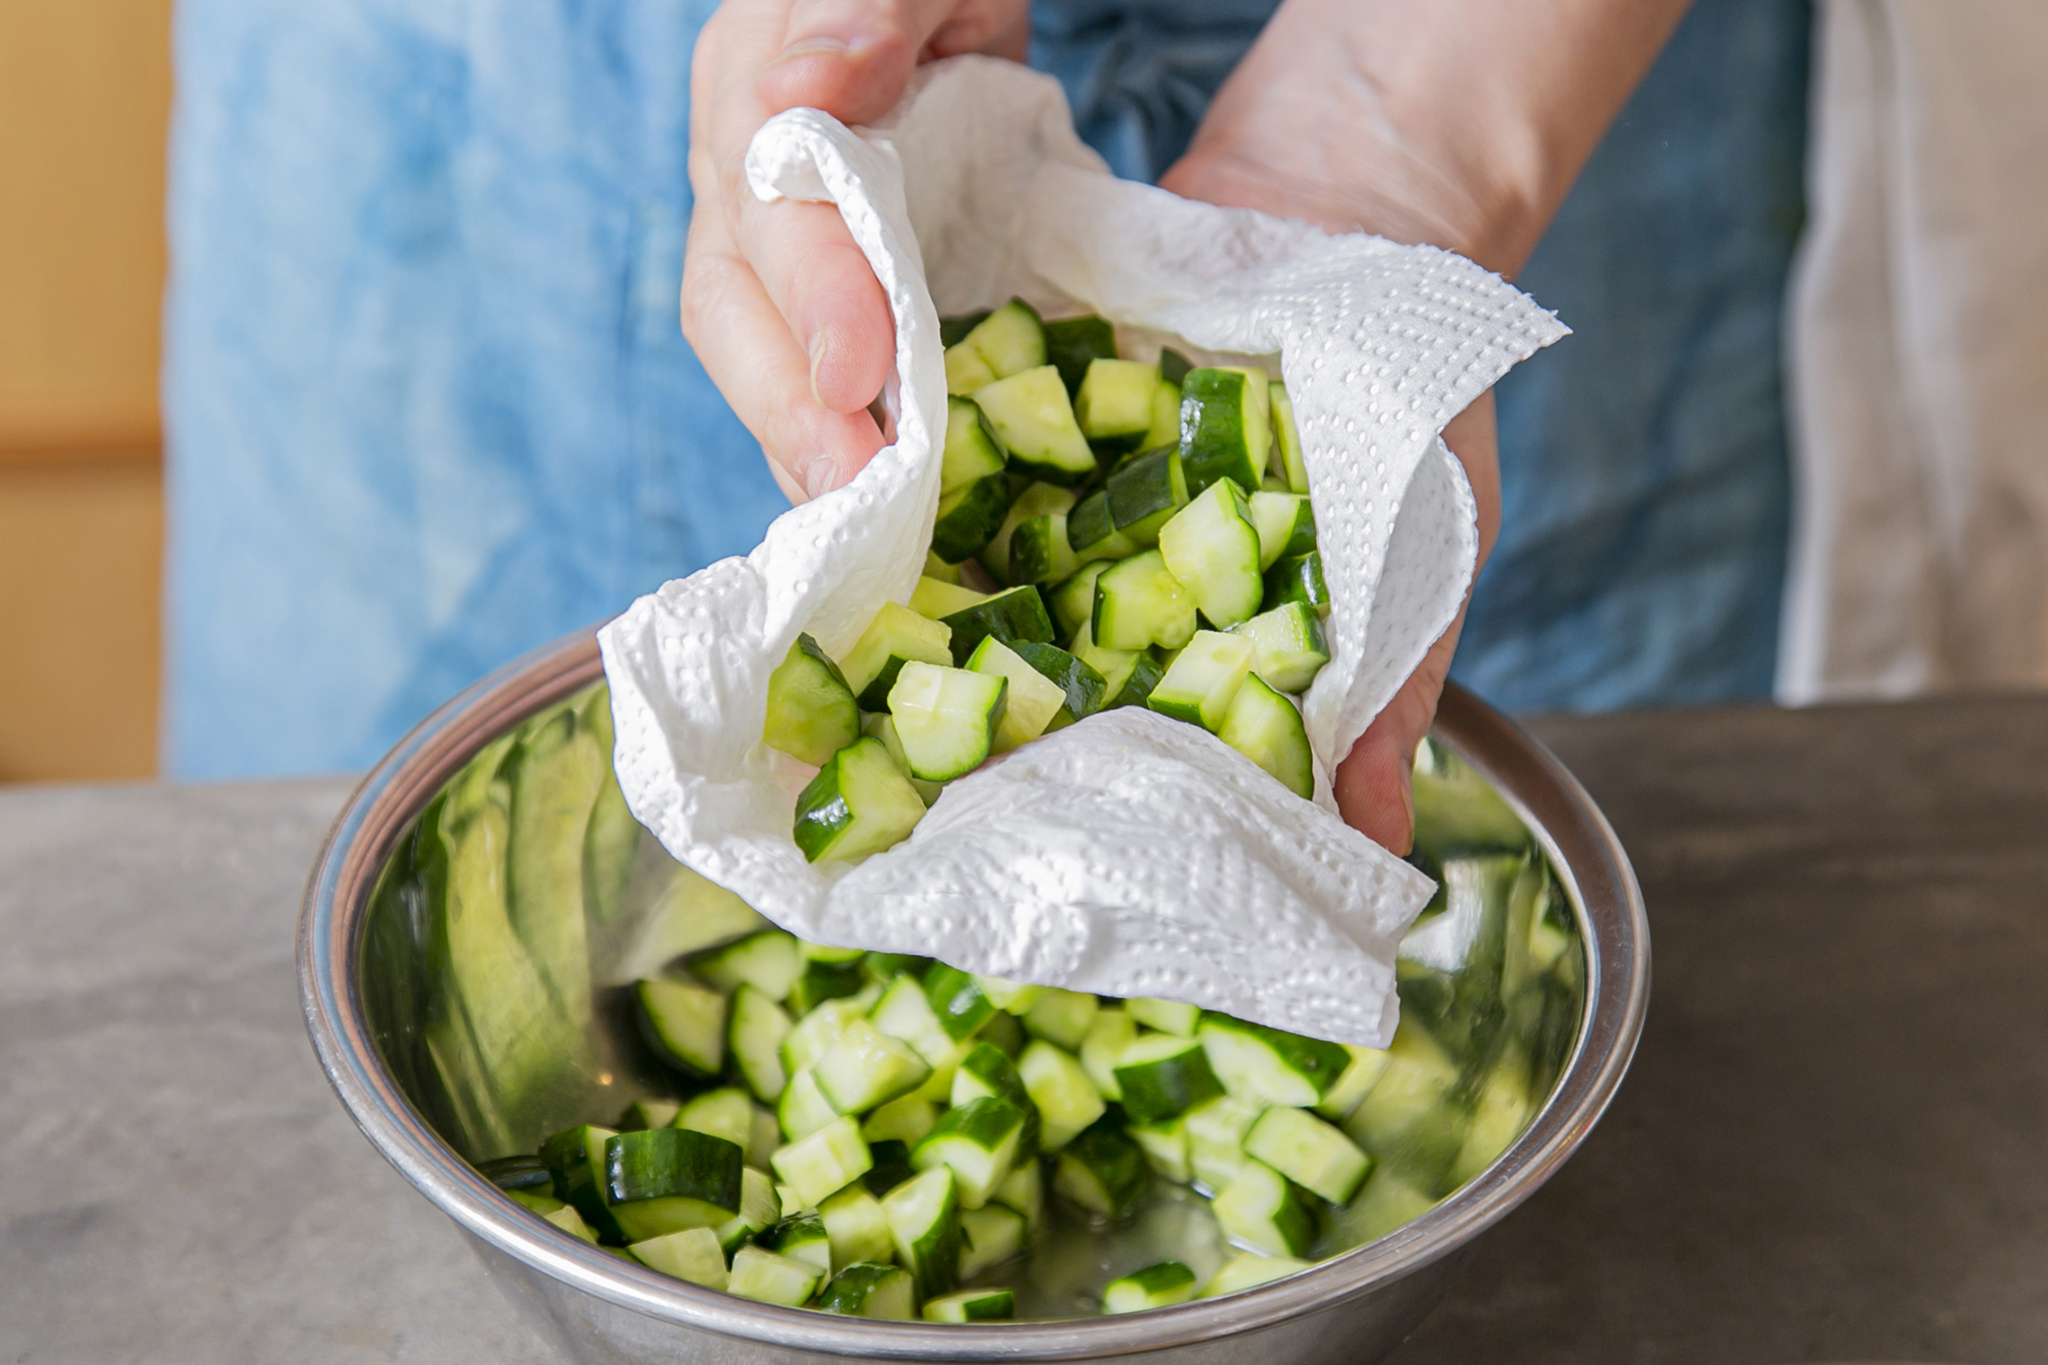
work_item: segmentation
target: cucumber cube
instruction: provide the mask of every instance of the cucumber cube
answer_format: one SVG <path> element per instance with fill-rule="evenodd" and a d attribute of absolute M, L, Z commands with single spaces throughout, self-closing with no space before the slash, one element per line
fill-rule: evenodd
<path fill-rule="evenodd" d="M 910 610 L 935 621 L 955 612 L 963 610 L 987 599 L 988 595 L 962 585 L 937 579 L 928 574 L 920 577 L 909 601 Z"/>
<path fill-rule="evenodd" d="M 726 1259 L 713 1229 L 698 1227 L 635 1243 L 627 1248 L 640 1263 L 675 1278 L 716 1290 L 727 1289 L 729 1276 Z"/>
<path fill-rule="evenodd" d="M 1040 1147 L 1047 1152 L 1057 1152 L 1103 1115 L 1106 1105 L 1074 1055 L 1043 1041 L 1035 1041 L 1024 1050 L 1017 1063 L 1018 1072 L 1041 1117 Z"/>
<path fill-rule="evenodd" d="M 912 1275 L 897 1266 L 871 1263 L 851 1264 L 838 1273 L 819 1293 L 815 1308 L 829 1313 L 885 1320 L 911 1320 L 915 1318 L 916 1296 Z"/>
<path fill-rule="evenodd" d="M 941 621 L 932 620 L 896 603 L 884 603 L 847 655 L 843 667 L 849 687 L 859 700 L 862 710 L 886 711 L 888 693 L 905 661 L 916 660 L 939 665 L 951 664 L 950 628 Z"/>
<path fill-rule="evenodd" d="M 1117 355 L 1113 325 L 1099 315 L 1080 316 L 1043 323 L 1047 360 L 1056 367 L 1069 394 L 1076 394 L 1082 386 L 1092 362 L 1105 358 L 1112 359 Z"/>
<path fill-rule="evenodd" d="M 1034 586 L 1020 585 L 946 617 L 944 622 L 950 630 L 951 662 L 963 667 L 984 639 L 992 637 L 1006 644 L 1028 641 L 1051 643 L 1054 637 L 1052 624 L 1041 595 Z"/>
<path fill-rule="evenodd" d="M 643 1036 L 663 1059 L 687 1071 L 704 1076 L 717 1076 L 724 1059 L 724 1034 L 728 1002 L 723 994 L 692 982 L 667 979 L 647 979 L 636 984 L 636 999 Z"/>
<path fill-rule="evenodd" d="M 1279 455 L 1289 491 L 1306 496 L 1310 492 L 1299 434 L 1290 398 L 1284 384 L 1279 381 L 1271 381 L 1268 387 L 1274 443 Z"/>
<path fill-rule="evenodd" d="M 762 1101 L 773 1105 L 782 1095 L 788 1075 L 782 1064 L 779 1047 L 790 1031 L 792 1022 L 786 1012 L 763 992 L 744 982 L 732 995 L 727 1043 L 728 1052 L 746 1085 Z"/>
<path fill-rule="evenodd" d="M 892 1140 L 913 1146 L 929 1132 L 938 1119 L 938 1105 L 911 1092 L 877 1106 L 862 1122 L 861 1133 L 871 1148 L 878 1142 Z"/>
<path fill-rule="evenodd" d="M 1265 1105 L 1278 1104 L 1307 1109 L 1320 1101 L 1347 1067 L 1351 1058 L 1342 1046 L 1211 1012 L 1205 1013 L 1196 1031 L 1216 1076 L 1231 1094 Z"/>
<path fill-rule="evenodd" d="M 991 1206 L 1000 1205 L 1016 1211 L 1025 1221 L 1027 1229 L 1036 1229 L 1043 1218 L 1044 1192 L 1043 1168 L 1038 1160 L 1021 1161 L 995 1192 Z"/>
<path fill-rule="evenodd" d="M 1027 1157 L 1037 1151 L 1040 1126 L 1039 1112 L 1010 1057 L 992 1043 L 982 1042 L 975 1045 L 961 1061 L 953 1077 L 948 1102 L 958 1109 L 986 1096 L 1006 1100 L 1023 1115 L 1024 1123 L 1018 1146 L 1019 1154 Z"/>
<path fill-rule="evenodd" d="M 1008 1175 L 1016 1159 L 1024 1126 L 1024 1114 L 1014 1105 L 1001 1097 L 985 1096 L 948 1110 L 912 1153 L 911 1165 L 920 1172 L 942 1165 L 953 1172 L 957 1197 L 962 1210 L 981 1208 Z"/>
<path fill-rule="evenodd" d="M 1099 1010 L 1079 1048 L 1078 1056 L 1082 1067 L 1104 1099 L 1121 1102 L 1123 1096 L 1114 1071 L 1125 1049 L 1137 1040 L 1137 1023 L 1126 1008 L 1107 1007 Z"/>
<path fill-rule="evenodd" d="M 1150 709 L 1214 732 L 1220 731 L 1238 693 L 1250 675 L 1255 649 L 1244 637 L 1212 631 L 1197 631 L 1186 647 L 1182 649 L 1151 692 L 1146 703 Z"/>
<path fill-rule="evenodd" d="M 1241 684 L 1217 733 L 1218 737 L 1304 799 L 1312 799 L 1314 791 L 1313 755 L 1301 716 L 1294 703 L 1253 674 Z"/>
<path fill-rule="evenodd" d="M 1114 529 L 1135 549 L 1150 548 L 1158 543 L 1162 528 L 1190 503 L 1178 450 L 1171 446 L 1128 458 L 1109 475 L 1104 491 Z"/>
<path fill-rule="evenodd" d="M 1091 628 L 1085 625 L 1074 637 L 1071 647 L 1075 657 L 1100 673 L 1104 679 L 1106 700 L 1099 709 L 1112 709 L 1123 706 L 1143 705 L 1164 673 L 1166 665 L 1157 652 L 1149 649 L 1130 651 L 1104 648 L 1093 641 Z"/>
<path fill-rule="evenodd" d="M 1200 1297 L 1204 1299 L 1218 1297 L 1266 1284 L 1310 1268 L 1309 1262 L 1289 1257 L 1264 1255 L 1252 1252 L 1240 1252 L 1221 1267 L 1201 1292 Z"/>
<path fill-rule="evenodd" d="M 937 1068 L 952 1052 L 957 1043 L 944 1027 L 918 979 L 905 975 L 892 982 L 876 1005 L 871 1017 L 874 1026 L 884 1033 L 907 1043 L 930 1065 Z"/>
<path fill-rule="evenodd" d="M 1004 679 L 1008 685 L 1007 698 L 993 742 L 993 752 L 1005 753 L 1042 734 L 1068 698 L 1065 689 L 1045 676 L 1012 649 L 992 636 L 983 639 L 966 666 L 971 672 Z M 1027 648 L 1054 649 L 1049 645 L 1023 642 Z"/>
<path fill-rule="evenodd" d="M 843 1116 L 777 1151 L 771 1160 L 776 1176 L 809 1207 L 814 1207 L 864 1174 L 872 1166 L 872 1157 L 854 1118 Z"/>
<path fill-rule="evenodd" d="M 1009 456 L 1010 463 L 1017 471 L 1046 482 L 1072 487 L 1096 472 L 1096 459 L 1075 418 L 1071 404 L 1055 366 L 1043 365 L 995 381 L 975 390 L 972 395 Z"/>
<path fill-rule="evenodd" d="M 804 1014 L 784 1038 L 781 1047 L 781 1057 L 786 1070 L 792 1075 L 808 1068 L 855 1024 L 867 1015 L 867 1008 L 855 998 L 843 998 L 828 1001 Z"/>
<path fill-rule="evenodd" d="M 1309 499 L 1305 495 L 1262 490 L 1252 494 L 1249 500 L 1250 518 L 1258 533 L 1260 549 L 1260 572 L 1269 570 L 1280 558 L 1305 554 L 1317 548 L 1315 523 Z"/>
<path fill-rule="evenodd" d="M 1134 1020 L 1143 1025 L 1164 1032 L 1186 1037 L 1194 1037 L 1202 1013 L 1198 1006 L 1181 1002 L 1155 998 L 1135 998 L 1125 1002 L 1124 1007 Z"/>
<path fill-rule="evenodd" d="M 1232 632 L 1251 641 L 1255 651 L 1254 671 L 1277 691 L 1292 694 L 1304 692 L 1330 657 L 1320 618 L 1303 602 L 1291 602 L 1269 611 L 1264 611 L 1231 628 Z"/>
<path fill-rule="evenodd" d="M 980 553 L 1001 529 L 1006 519 L 1011 501 L 1011 488 L 1007 474 L 996 473 L 942 495 L 935 518 L 929 551 L 945 563 L 958 564 Z"/>
<path fill-rule="evenodd" d="M 978 975 L 974 978 L 982 992 L 996 1008 L 1012 1014 L 1024 1014 L 1044 993 L 1044 987 L 992 976 Z M 1050 651 L 1055 654 L 1064 653 L 1053 647 L 1026 643 L 1018 649 L 1021 656 L 1031 660 L 1038 656 L 1024 651 Z"/>
<path fill-rule="evenodd" d="M 1007 1287 L 963 1291 L 933 1299 L 924 1304 L 923 1315 L 927 1321 L 950 1323 L 968 1323 L 1012 1319 L 1015 1315 L 1014 1292 Z"/>
<path fill-rule="evenodd" d="M 1104 1314 L 1119 1314 L 1159 1308 L 1189 1301 L 1195 1296 L 1197 1286 L 1193 1271 L 1182 1263 L 1168 1261 L 1153 1265 L 1113 1281 L 1103 1290 L 1102 1303 Z"/>
<path fill-rule="evenodd" d="M 1152 413 L 1149 427 L 1138 448 L 1147 450 L 1178 443 L 1180 434 L 1180 408 L 1182 395 L 1179 383 L 1167 381 L 1163 376 L 1155 384 L 1152 396 Z"/>
<path fill-rule="evenodd" d="M 782 1219 L 758 1238 L 757 1244 L 777 1253 L 812 1264 L 826 1274 L 831 1274 L 832 1256 L 829 1234 L 821 1217 L 813 1211 Z"/>
<path fill-rule="evenodd" d="M 1260 569 L 1260 541 L 1244 495 L 1233 481 L 1217 481 L 1170 519 L 1159 533 L 1158 542 L 1166 567 L 1185 588 L 1205 617 L 1220 629 L 1253 617 L 1261 603 L 1264 587 Z"/>
<path fill-rule="evenodd" d="M 1105 1119 L 1090 1126 L 1066 1145 L 1059 1155 L 1054 1182 L 1055 1191 L 1094 1219 L 1117 1221 L 1132 1211 L 1150 1183 L 1149 1167 L 1140 1148 L 1114 1119 Z"/>
<path fill-rule="evenodd" d="M 606 1140 L 604 1197 L 625 1241 L 639 1241 L 694 1227 L 719 1227 L 740 1211 L 744 1149 L 721 1138 L 691 1130 L 664 1128 L 618 1134 Z"/>
<path fill-rule="evenodd" d="M 1047 987 L 1023 1016 L 1027 1031 L 1071 1051 L 1078 1048 L 1085 1038 L 1100 1007 L 1098 999 L 1090 994 Z"/>
<path fill-rule="evenodd" d="M 1007 679 L 961 669 L 918 662 L 905 663 L 889 695 L 889 709 L 913 776 L 928 781 L 946 781 L 963 775 L 986 761 L 1005 710 Z"/>
<path fill-rule="evenodd" d="M 821 766 L 859 735 L 859 717 L 854 695 L 844 675 L 811 636 L 801 633 L 785 658 L 769 676 L 762 742 L 809 764 Z"/>
<path fill-rule="evenodd" d="M 943 791 L 943 783 L 923 781 L 913 775 L 892 716 L 885 712 L 865 716 L 862 726 L 863 734 L 880 742 L 900 774 L 907 780 L 927 808 L 935 802 Z"/>
<path fill-rule="evenodd" d="M 653 1099 L 644 1099 L 633 1102 L 622 1115 L 617 1125 L 619 1131 L 628 1131 L 669 1126 L 682 1106 L 676 1102 Z M 544 1168 L 541 1172 L 544 1178 L 546 1174 Z"/>
<path fill-rule="evenodd" d="M 997 581 L 1006 582 L 1011 560 L 1011 546 L 1016 529 L 1026 521 L 1041 516 L 1056 514 L 1066 516 L 1075 505 L 1076 495 L 1073 489 L 1042 482 L 1033 482 L 1013 499 L 1002 526 L 979 556 L 980 562 Z"/>
<path fill-rule="evenodd" d="M 1311 551 L 1303 555 L 1283 557 L 1265 573 L 1261 610 L 1268 611 L 1291 602 L 1305 603 L 1320 617 L 1327 617 L 1331 608 L 1328 590 L 1323 576 L 1319 551 Z"/>
<path fill-rule="evenodd" d="M 745 1151 L 752 1141 L 754 1105 L 746 1091 L 733 1087 L 723 1087 L 697 1096 L 682 1105 L 671 1126 L 722 1138 Z"/>
<path fill-rule="evenodd" d="M 1167 567 L 1161 552 L 1155 549 L 1125 558 L 1100 574 L 1095 585 L 1095 602 L 1091 636 L 1094 642 L 1112 649 L 1139 650 L 1155 645 L 1168 650 L 1184 647 L 1196 631 L 1196 603 Z"/>
<path fill-rule="evenodd" d="M 807 1067 L 792 1074 L 778 1102 L 777 1117 L 782 1134 L 793 1143 L 807 1137 L 839 1118 L 838 1112 L 823 1094 L 812 1071 Z"/>
<path fill-rule="evenodd" d="M 1088 364 L 1086 373 L 1074 397 L 1074 414 L 1083 434 L 1096 449 L 1112 454 L 1135 449 L 1152 426 L 1153 396 L 1160 379 L 1155 365 L 1111 358 L 1095 358 Z"/>
<path fill-rule="evenodd" d="M 1220 1190 L 1236 1177 L 1245 1160 L 1242 1150 L 1243 1138 L 1262 1111 L 1263 1105 L 1228 1094 L 1189 1110 L 1181 1122 L 1187 1133 L 1189 1165 L 1192 1176 L 1213 1190 Z"/>
<path fill-rule="evenodd" d="M 1119 532 L 1115 526 L 1107 489 L 1097 489 L 1078 502 L 1067 516 L 1068 545 L 1081 563 L 1122 559 L 1143 548 Z"/>
<path fill-rule="evenodd" d="M 1233 1241 L 1267 1255 L 1299 1257 L 1307 1251 L 1314 1237 L 1313 1220 L 1282 1175 L 1255 1159 L 1247 1159 L 1236 1177 L 1217 1194 L 1210 1206 L 1220 1226 Z"/>
<path fill-rule="evenodd" d="M 1046 364 L 1045 330 L 1034 309 L 1015 297 L 1000 308 L 979 317 L 958 341 L 946 347 L 945 361 L 949 394 L 969 393 L 998 379 Z"/>
<path fill-rule="evenodd" d="M 1221 478 L 1232 478 L 1246 494 L 1262 485 L 1271 443 L 1269 378 L 1262 372 L 1248 369 L 1203 367 L 1190 370 L 1183 380 L 1180 416 L 1180 443 L 1190 494 L 1198 494 Z"/>
<path fill-rule="evenodd" d="M 598 1245 L 598 1236 L 587 1224 L 575 1208 L 566 1204 L 539 1214 L 544 1220 L 577 1238 L 593 1245 Z"/>
<path fill-rule="evenodd" d="M 797 797 L 793 837 L 809 861 L 857 859 L 893 846 L 909 835 L 926 810 L 923 798 L 899 770 L 880 740 L 863 738 L 836 753 Z"/>
<path fill-rule="evenodd" d="M 1345 1043 L 1351 1061 L 1325 1096 L 1313 1109 L 1318 1115 L 1333 1122 L 1341 1122 L 1350 1116 L 1375 1086 L 1389 1065 L 1389 1052 Z"/>
<path fill-rule="evenodd" d="M 1281 1173 L 1296 1184 L 1333 1203 L 1346 1203 L 1355 1193 L 1371 1168 L 1371 1160 L 1337 1129 L 1302 1110 L 1277 1105 L 1266 1110 L 1247 1133 L 1244 1143 L 1246 1153 Z"/>
<path fill-rule="evenodd" d="M 957 1285 L 960 1241 L 958 1200 L 951 1169 L 940 1164 L 894 1188 L 881 1202 L 899 1262 L 912 1273 L 920 1294 L 928 1298 L 952 1292 Z"/>
<path fill-rule="evenodd" d="M 929 1066 L 913 1049 L 863 1019 L 850 1026 L 844 1036 L 816 1060 L 812 1067 L 821 1095 L 842 1115 L 861 1114 L 920 1086 L 931 1072 Z"/>
<path fill-rule="evenodd" d="M 1144 1124 L 1167 1122 L 1225 1092 L 1211 1068 L 1203 1045 L 1195 1039 L 1151 1032 L 1125 1046 L 1114 1068 L 1125 1111 L 1134 1122 Z"/>
<path fill-rule="evenodd" d="M 1010 547 L 1008 581 L 1014 584 L 1049 585 L 1063 580 L 1074 572 L 1080 562 L 1069 541 L 1066 513 L 1051 513 L 1025 520 L 1014 529 Z"/>
<path fill-rule="evenodd" d="M 1048 731 L 1087 716 L 1102 708 L 1107 698 L 1107 683 L 1099 671 L 1058 646 L 1033 642 L 1021 642 L 1014 647 L 1016 654 L 1042 676 L 1060 688 L 1063 695 L 1062 711 L 1055 711 L 1055 720 L 1046 726 Z"/>
<path fill-rule="evenodd" d="M 734 1255 L 726 1291 L 740 1297 L 788 1307 L 799 1307 L 811 1298 L 824 1275 L 810 1262 L 780 1255 L 757 1246 L 743 1246 Z"/>
<path fill-rule="evenodd" d="M 949 396 L 947 425 L 942 452 L 941 494 L 948 494 L 1006 470 L 1006 459 L 978 406 L 965 397 Z"/>
<path fill-rule="evenodd" d="M 691 974 L 720 991 L 733 992 L 744 983 L 774 1001 L 785 999 L 801 968 L 802 960 L 796 938 L 784 932 L 771 929 L 752 934 L 716 950 L 691 956 L 686 962 Z"/>
<path fill-rule="evenodd" d="M 826 1199 L 817 1206 L 818 1217 L 825 1227 L 829 1238 L 833 1263 L 842 1266 L 863 1262 L 886 1261 L 891 1256 L 893 1247 L 888 1221 L 880 1200 L 865 1188 L 856 1184 Z"/>
<path fill-rule="evenodd" d="M 1162 1178 L 1180 1183 L 1187 1183 L 1194 1179 L 1189 1138 L 1184 1117 L 1157 1124 L 1132 1124 L 1125 1131 L 1140 1147 L 1153 1171 Z"/>

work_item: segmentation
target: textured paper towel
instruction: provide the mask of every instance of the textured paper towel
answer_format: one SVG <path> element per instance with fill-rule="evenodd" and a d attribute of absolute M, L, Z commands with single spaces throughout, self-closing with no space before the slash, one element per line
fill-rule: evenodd
<path fill-rule="evenodd" d="M 778 115 L 755 136 L 747 168 L 757 195 L 835 201 L 886 290 L 897 324 L 895 376 L 885 397 L 897 436 L 849 486 L 784 514 L 750 557 L 721 561 L 638 602 L 601 634 L 617 725 L 619 777 L 633 811 L 676 857 L 798 934 L 829 943 L 936 956 L 966 969 L 1115 995 L 1159 995 L 1334 1039 L 1384 1046 L 1395 1019 L 1392 964 L 1400 934 L 1430 894 L 1428 880 L 1336 819 L 1328 775 L 1454 616 L 1475 562 L 1474 504 L 1460 467 L 1438 439 L 1442 426 L 1516 362 L 1565 330 L 1512 286 L 1454 255 L 1188 201 L 1113 177 L 1076 137 L 1058 84 L 1008 63 L 964 57 L 928 66 L 886 123 L 857 133 L 809 109 Z M 1298 416 L 1333 607 L 1327 626 L 1332 656 L 1303 702 L 1318 765 L 1316 802 L 1304 802 L 1202 730 L 1131 709 L 1090 717 L 950 785 L 908 841 L 857 866 L 807 863 L 790 837 L 794 797 L 812 771 L 759 744 L 768 676 L 800 631 L 842 656 L 883 600 L 905 601 L 922 568 L 936 506 L 946 397 L 937 316 L 993 305 L 1020 293 L 1049 313 L 1097 311 L 1137 334 L 1168 334 L 1209 352 L 1278 357 Z"/>

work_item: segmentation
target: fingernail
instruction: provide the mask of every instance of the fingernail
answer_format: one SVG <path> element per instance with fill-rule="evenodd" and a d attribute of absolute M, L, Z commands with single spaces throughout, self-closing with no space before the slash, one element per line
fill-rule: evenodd
<path fill-rule="evenodd" d="M 815 499 L 833 490 L 837 482 L 837 463 L 834 457 L 828 453 L 821 453 L 810 458 L 802 468 L 800 475 L 809 498 Z"/>
<path fill-rule="evenodd" d="M 769 65 L 773 65 L 812 56 L 835 56 L 846 55 L 850 46 L 845 40 L 835 37 L 822 35 L 797 40 L 785 48 Z"/>
<path fill-rule="evenodd" d="M 821 406 L 825 406 L 820 390 L 819 375 L 828 348 L 826 334 L 822 330 L 812 336 L 809 346 L 810 369 L 809 374 L 811 391 L 814 399 Z"/>

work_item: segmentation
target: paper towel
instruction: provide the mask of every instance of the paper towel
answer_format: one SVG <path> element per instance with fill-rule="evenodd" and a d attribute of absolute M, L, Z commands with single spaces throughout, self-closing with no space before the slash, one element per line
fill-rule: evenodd
<path fill-rule="evenodd" d="M 933 956 L 969 970 L 1120 996 L 1160 995 L 1326 1038 L 1383 1047 L 1394 1025 L 1393 963 L 1398 938 L 1431 893 L 1429 880 L 1337 819 L 1328 775 L 1455 615 L 1476 559 L 1474 505 L 1460 466 L 1438 439 L 1442 427 L 1517 361 L 1564 333 L 1557 321 L 1500 279 L 1451 254 L 1190 201 L 1114 177 L 1077 138 L 1059 85 L 1014 64 L 967 56 L 925 66 L 902 105 L 878 127 L 852 131 L 812 109 L 783 113 L 756 134 L 746 167 L 757 195 L 835 201 L 886 291 L 898 327 L 894 375 L 884 396 L 897 437 L 850 485 L 780 516 L 751 556 L 722 561 L 640 600 L 600 634 L 617 726 L 617 770 L 631 809 L 678 859 L 799 935 L 827 943 Z M 946 396 L 937 316 L 992 306 L 1019 293 L 1049 314 L 1090 311 L 1212 351 L 1279 358 L 1300 427 L 1333 610 L 1326 625 L 1332 656 L 1303 701 L 1318 766 L 1316 802 L 1303 801 L 1201 729 L 1132 709 L 1091 716 L 949 785 L 908 841 L 856 865 L 807 862 L 790 837 L 794 796 L 812 771 L 759 744 L 768 676 L 801 631 L 842 656 L 883 600 L 905 601 L 923 566 L 938 495 Z"/>

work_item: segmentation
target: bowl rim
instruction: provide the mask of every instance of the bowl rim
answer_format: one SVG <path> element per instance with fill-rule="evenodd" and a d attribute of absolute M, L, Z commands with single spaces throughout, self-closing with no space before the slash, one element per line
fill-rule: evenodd
<path fill-rule="evenodd" d="M 1550 753 L 1501 714 L 1454 684 L 1447 684 L 1432 733 L 1495 785 L 1535 833 L 1570 893 L 1587 957 L 1587 996 L 1579 1036 L 1550 1097 L 1521 1135 L 1488 1168 L 1421 1217 L 1378 1240 L 1319 1262 L 1304 1272 L 1235 1294 L 1125 1316 L 977 1325 L 971 1333 L 951 1324 L 865 1320 L 755 1303 L 641 1268 L 536 1219 L 483 1178 L 432 1131 L 403 1095 L 371 1039 L 360 987 L 360 953 L 370 893 L 397 838 L 456 768 L 517 720 L 602 678 L 594 627 L 564 637 L 502 667 L 444 704 L 406 735 L 360 783 L 332 824 L 307 880 L 298 929 L 297 958 L 302 1010 L 315 1052 L 339 1098 L 370 1142 L 414 1187 L 473 1236 L 556 1280 L 659 1321 L 752 1342 L 828 1355 L 944 1361 L 1071 1359 L 1160 1349 L 1247 1332 L 1358 1298 L 1452 1254 L 1529 1198 L 1578 1148 L 1610 1104 L 1633 1058 L 1649 1004 L 1650 954 L 1645 903 L 1622 844 L 1583 788 Z"/>

